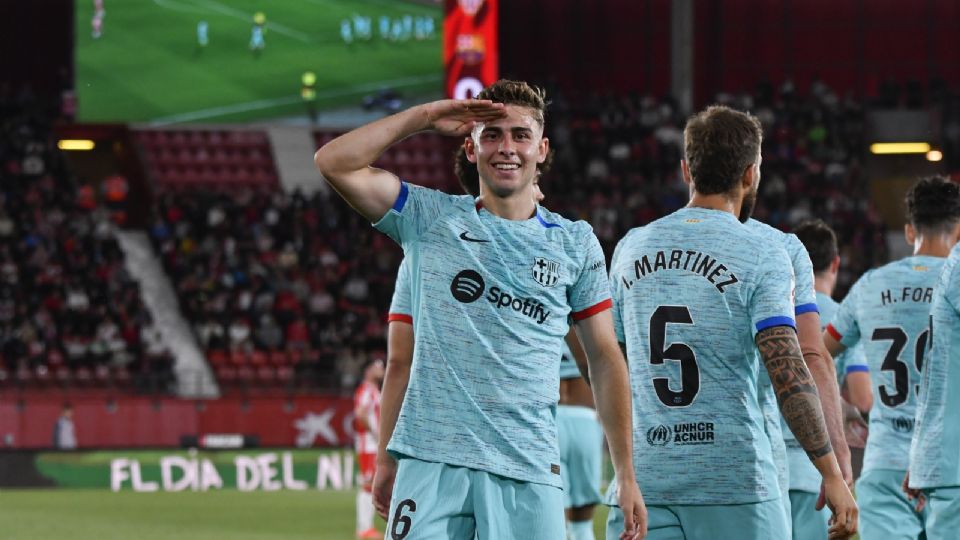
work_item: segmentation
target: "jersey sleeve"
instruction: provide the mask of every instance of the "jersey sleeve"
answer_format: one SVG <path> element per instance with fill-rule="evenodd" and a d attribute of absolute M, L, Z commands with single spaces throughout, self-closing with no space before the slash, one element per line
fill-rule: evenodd
<path fill-rule="evenodd" d="M 619 255 L 621 251 L 621 247 L 627 240 L 627 236 L 619 241 L 612 256 L 610 267 L 609 281 L 612 304 L 612 313 L 614 328 L 618 342 L 626 344 L 626 340 L 621 312 L 623 305 L 623 291 L 619 276 L 615 274 L 616 269 L 619 268 Z"/>
<path fill-rule="evenodd" d="M 793 292 L 794 288 L 794 274 L 790 258 L 784 249 L 780 248 L 771 253 L 757 273 L 755 289 L 751 292 L 749 303 L 752 322 L 757 333 L 766 329 L 778 326 L 789 326 L 795 329 Z"/>
<path fill-rule="evenodd" d="M 944 274 L 939 282 L 938 287 L 944 291 L 943 296 L 955 311 L 960 311 L 960 270 L 957 265 L 953 265 L 949 270 L 949 274 Z M 954 250 L 959 249 L 959 247 Z"/>
<path fill-rule="evenodd" d="M 863 288 L 864 278 L 860 278 L 854 285 L 839 306 L 832 320 L 827 326 L 827 332 L 835 339 L 848 348 L 852 347 L 858 343 L 861 337 L 861 333 L 856 314 L 857 299 L 859 298 L 861 289 Z"/>
<path fill-rule="evenodd" d="M 404 258 L 399 267 L 393 295 L 388 315 L 388 322 L 398 321 L 413 324 L 411 300 L 409 258 Z"/>
<path fill-rule="evenodd" d="M 579 274 L 568 294 L 568 298 L 571 309 L 571 316 L 574 321 L 582 320 L 612 307 L 612 304 L 604 254 L 597 238 L 590 229 L 584 236 L 583 243 L 585 251 Z"/>
<path fill-rule="evenodd" d="M 841 372 L 843 376 L 850 373 L 859 372 L 869 372 L 868 364 L 860 343 L 843 352 L 838 360 L 839 368 L 842 368 Z"/>
<path fill-rule="evenodd" d="M 402 181 L 398 196 L 393 205 L 379 221 L 374 223 L 374 227 L 388 236 L 403 247 L 417 240 L 442 214 L 444 210 L 449 208 L 453 196 L 432 189 L 411 185 Z"/>
<path fill-rule="evenodd" d="M 794 234 L 788 234 L 785 247 L 790 255 L 795 278 L 794 308 L 795 316 L 810 312 L 819 311 L 816 301 L 816 292 L 814 286 L 814 273 L 811 260 L 807 251 L 799 239 Z"/>

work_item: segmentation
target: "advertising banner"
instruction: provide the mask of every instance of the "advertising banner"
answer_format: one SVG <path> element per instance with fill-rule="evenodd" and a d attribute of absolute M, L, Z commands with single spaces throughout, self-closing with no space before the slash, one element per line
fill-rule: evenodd
<path fill-rule="evenodd" d="M 353 451 L 347 450 L 268 449 L 244 451 L 214 451 L 189 449 L 180 451 L 159 450 L 52 452 L 12 451 L 0 453 L 0 488 L 23 487 L 46 487 L 98 489 L 117 491 L 152 492 L 204 491 L 234 489 L 242 491 L 319 490 L 350 490 L 356 485 L 356 468 Z"/>
<path fill-rule="evenodd" d="M 499 76 L 498 31 L 498 0 L 446 0 L 443 55 L 446 75 L 445 91 L 447 96 L 458 99 L 474 97 L 480 90 L 496 81 Z"/>

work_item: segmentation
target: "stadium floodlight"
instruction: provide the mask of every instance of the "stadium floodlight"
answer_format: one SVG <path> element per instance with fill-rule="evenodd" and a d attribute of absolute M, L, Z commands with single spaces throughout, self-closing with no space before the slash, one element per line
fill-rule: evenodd
<path fill-rule="evenodd" d="M 931 162 L 940 162 L 943 158 L 943 153 L 939 150 L 930 150 L 926 155 L 926 159 Z"/>
<path fill-rule="evenodd" d="M 870 151 L 874 154 L 925 154 L 931 150 L 931 144 L 924 142 L 887 142 L 885 143 L 874 143 L 870 145 Z"/>
<path fill-rule="evenodd" d="M 93 150 L 95 147 L 95 143 L 93 140 L 85 139 L 63 139 L 58 141 L 58 148 L 62 150 L 84 151 Z"/>

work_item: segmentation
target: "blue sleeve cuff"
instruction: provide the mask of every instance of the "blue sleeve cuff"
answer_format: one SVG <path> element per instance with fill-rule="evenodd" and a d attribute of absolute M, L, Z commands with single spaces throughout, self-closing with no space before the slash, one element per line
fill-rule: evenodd
<path fill-rule="evenodd" d="M 787 326 L 796 329 L 795 322 L 793 318 L 786 316 L 775 316 L 759 321 L 756 325 L 757 333 L 768 328 L 779 326 Z"/>
<path fill-rule="evenodd" d="M 407 200 L 409 194 L 409 190 L 408 186 L 406 182 L 401 181 L 400 191 L 391 209 L 397 212 L 401 212 L 404 207 Z"/>
<path fill-rule="evenodd" d="M 851 365 L 846 368 L 846 373 L 863 372 L 869 372 L 869 367 L 865 365 Z"/>
<path fill-rule="evenodd" d="M 808 303 L 795 306 L 795 315 L 800 315 L 805 313 L 814 312 L 819 313 L 818 307 L 816 303 Z"/>

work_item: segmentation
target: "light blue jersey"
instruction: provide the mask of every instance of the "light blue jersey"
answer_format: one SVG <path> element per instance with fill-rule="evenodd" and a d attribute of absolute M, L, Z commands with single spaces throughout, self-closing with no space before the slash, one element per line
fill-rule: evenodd
<path fill-rule="evenodd" d="M 754 339 L 759 331 L 776 326 L 795 326 L 793 315 L 793 272 L 782 244 L 763 241 L 728 212 L 687 207 L 643 227 L 631 230 L 618 246 L 610 269 L 617 339 L 626 344 L 633 397 L 634 469 L 648 505 L 701 505 L 750 503 L 782 498 L 758 392 L 761 367 Z"/>
<path fill-rule="evenodd" d="M 560 380 L 579 378 L 582 376 L 572 352 L 569 347 L 565 342 L 563 346 L 563 354 L 560 365 Z"/>
<path fill-rule="evenodd" d="M 413 324 L 412 315 L 410 284 L 410 271 L 408 259 L 404 258 L 399 266 L 394 291 L 389 310 L 388 321 L 399 321 Z"/>
<path fill-rule="evenodd" d="M 847 375 L 851 373 L 860 372 L 869 372 L 869 366 L 863 353 L 862 344 L 858 343 L 857 345 L 847 349 L 834 358 L 837 375 L 838 386 L 842 386 Z M 829 296 L 817 291 L 817 304 L 819 308 L 821 320 L 821 324 L 823 328 L 833 321 L 839 308 L 839 304 Z"/>
<path fill-rule="evenodd" d="M 960 408 L 960 243 L 953 249 L 947 261 L 944 265 L 935 289 L 931 313 L 931 348 L 927 351 L 916 415 L 916 429 L 913 434 L 910 456 L 910 479 L 911 487 L 927 489 L 960 486 L 960 422 L 956 416 Z"/>
<path fill-rule="evenodd" d="M 929 334 L 929 316 L 936 280 L 946 259 L 926 256 L 910 256 L 865 273 L 853 286 L 826 330 L 848 348 L 861 342 L 868 362 L 875 399 L 870 412 L 868 441 L 865 450 L 863 473 L 873 469 L 906 470 L 916 407 L 916 395 L 919 388 L 923 355 Z"/>
<path fill-rule="evenodd" d="M 251 49 L 264 49 L 265 45 L 263 29 L 260 25 L 253 25 L 251 32 L 251 37 L 249 45 Z"/>
<path fill-rule="evenodd" d="M 760 376 L 761 386 L 761 407 L 765 416 L 767 433 L 770 437 L 775 461 L 778 471 L 778 478 L 784 495 L 790 489 L 796 489 L 791 481 L 793 462 L 802 459 L 812 466 L 806 454 L 783 419 L 776 398 L 775 392 L 766 369 L 761 369 Z M 814 275 L 812 263 L 805 247 L 796 235 L 785 233 L 771 226 L 751 218 L 746 223 L 747 228 L 769 243 L 782 245 L 789 256 L 795 282 L 794 299 L 794 313 L 798 316 L 802 314 L 818 311 L 814 286 Z M 819 489 L 819 472 L 818 477 L 817 489 Z"/>
<path fill-rule="evenodd" d="M 561 486 L 555 417 L 559 391 L 559 365 L 569 318 L 580 320 L 611 307 L 604 257 L 598 241 L 587 222 L 572 222 L 539 206 L 529 220 L 511 221 L 493 215 L 467 196 L 456 196 L 402 183 L 398 199 L 375 227 L 402 245 L 410 268 L 411 307 L 416 343 L 408 388 L 388 450 L 418 459 L 477 469 L 516 480 Z"/>

